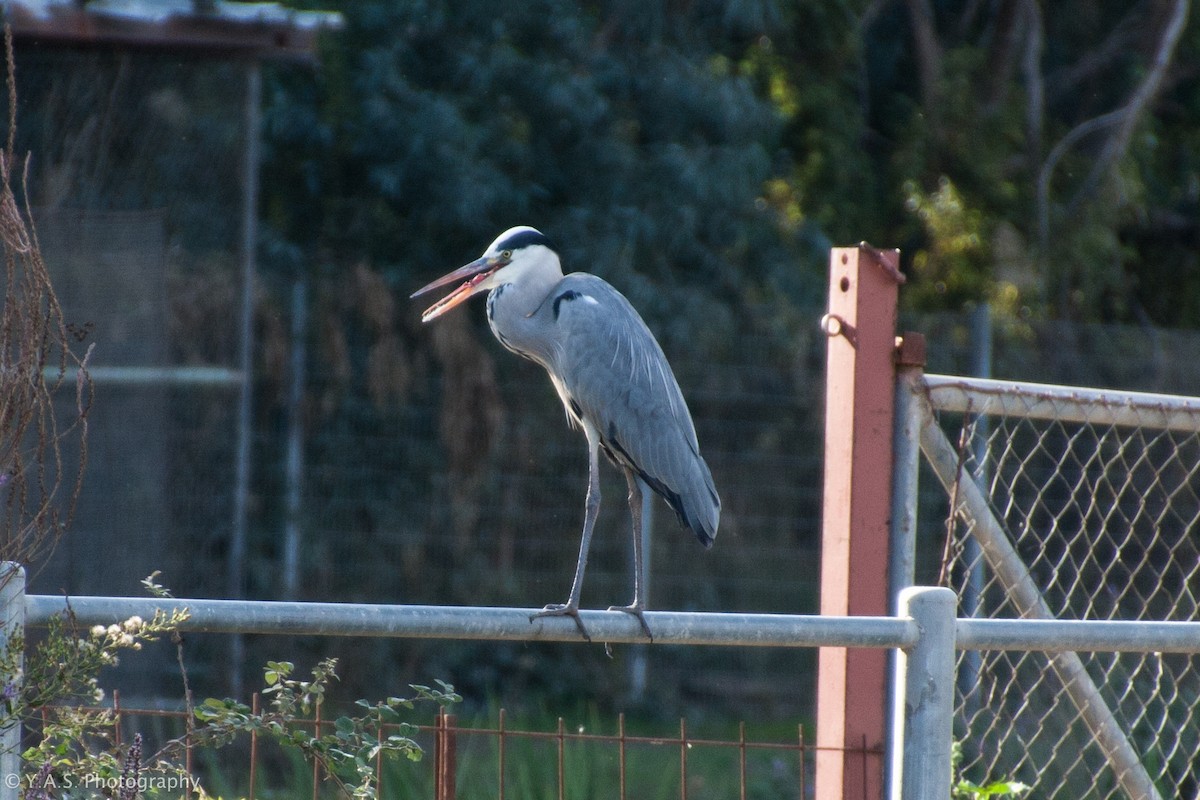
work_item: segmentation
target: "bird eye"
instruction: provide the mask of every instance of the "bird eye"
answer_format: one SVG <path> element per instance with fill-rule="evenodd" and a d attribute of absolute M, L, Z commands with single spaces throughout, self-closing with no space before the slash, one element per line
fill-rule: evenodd
<path fill-rule="evenodd" d="M 506 249 L 501 252 L 501 256 L 506 260 L 512 259 L 512 250 Z"/>

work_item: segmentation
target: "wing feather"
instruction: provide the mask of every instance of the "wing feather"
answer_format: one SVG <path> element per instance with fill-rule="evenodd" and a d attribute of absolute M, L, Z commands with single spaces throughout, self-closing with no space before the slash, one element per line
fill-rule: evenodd
<path fill-rule="evenodd" d="M 596 302 L 564 302 L 559 309 L 552 367 L 563 392 L 581 408 L 584 417 L 593 424 L 615 460 L 624 461 L 669 501 L 685 525 L 693 530 L 704 544 L 710 544 L 719 520 L 719 502 L 708 468 L 700 454 L 694 426 L 678 384 L 660 346 L 632 305 L 618 291 L 596 276 L 577 274 L 567 276 L 555 291 L 573 291 Z"/>

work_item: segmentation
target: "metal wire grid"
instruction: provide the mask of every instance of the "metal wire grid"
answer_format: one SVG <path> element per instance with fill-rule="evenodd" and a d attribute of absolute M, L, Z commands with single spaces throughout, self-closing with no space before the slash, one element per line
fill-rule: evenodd
<path fill-rule="evenodd" d="M 968 475 L 978 483 L 1054 617 L 1067 619 L 1196 620 L 1200 606 L 1200 415 L 1190 412 L 1194 425 L 1163 429 L 1159 412 L 1140 417 L 1126 405 L 1120 412 L 1134 424 L 1113 424 L 1108 412 L 1076 421 L 1044 417 L 1047 397 L 1009 398 L 1008 406 L 1024 404 L 1039 416 L 942 414 L 942 425 L 958 443 L 960 481 Z M 963 745 L 961 770 L 976 782 L 1013 777 L 1033 787 L 1032 796 L 1113 799 L 1128 795 L 1046 654 L 1029 652 L 961 652 L 955 730 Z M 1185 656 L 1101 653 L 1080 655 L 1087 672 L 1116 717 L 1161 797 L 1196 798 L 1200 779 L 1200 659 Z M 1022 617 L 1008 587 L 988 565 L 976 541 L 973 523 L 954 523 L 944 557 L 943 580 L 960 595 L 962 616 Z"/>
<path fill-rule="evenodd" d="M 807 740 L 802 726 L 797 726 L 794 736 L 764 740 L 747 736 L 745 723 L 739 723 L 735 738 L 722 738 L 692 733 L 682 717 L 675 729 L 653 734 L 633 732 L 622 713 L 609 733 L 582 726 L 568 726 L 560 716 L 553 730 L 513 727 L 502 708 L 492 724 L 464 724 L 453 715 L 438 713 L 431 722 L 411 726 L 427 757 L 417 763 L 405 762 L 389 769 L 381 755 L 373 763 L 378 797 L 422 796 L 448 800 L 464 793 L 482 792 L 500 799 L 511 796 L 557 798 L 593 796 L 599 787 L 619 798 L 645 796 L 707 797 L 717 795 L 735 797 L 811 797 L 815 745 Z M 288 775 L 297 767 L 251 731 L 234 759 L 221 759 L 187 744 L 183 766 L 188 777 L 184 797 L 196 796 L 192 776 L 208 786 L 214 768 L 225 773 L 218 781 L 235 786 L 247 798 L 278 796 L 282 785 L 295 795 L 303 783 L 313 800 L 335 794 L 333 785 L 315 764 L 310 775 Z M 155 740 L 179 737 L 187 743 L 186 711 L 122 706 L 119 692 L 114 692 L 110 706 L 113 716 L 112 742 L 119 747 L 136 732 Z M 312 718 L 297 722 L 318 734 L 332 724 L 319 707 Z M 878 752 L 865 747 L 847 750 L 863 759 Z M 43 723 L 62 708 L 42 708 Z M 725 773 L 718 786 L 712 785 L 715 769 Z M 251 705 L 257 712 L 262 698 L 255 692 Z M 644 785 L 650 775 L 655 786 Z"/>

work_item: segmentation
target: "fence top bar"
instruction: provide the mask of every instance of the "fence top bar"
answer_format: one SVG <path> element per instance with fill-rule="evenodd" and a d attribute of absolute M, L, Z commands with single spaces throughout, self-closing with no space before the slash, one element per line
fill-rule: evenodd
<path fill-rule="evenodd" d="M 923 377 L 933 407 L 942 411 L 1061 420 L 1078 423 L 1146 427 L 1184 431 L 1200 431 L 1200 398 L 1148 393 L 929 374 Z"/>
<path fill-rule="evenodd" d="M 1200 622 L 1163 621 L 988 619 L 958 619 L 956 646 L 965 650 L 1017 650 L 1047 652 L 1115 652 L 1200 653 Z"/>
<path fill-rule="evenodd" d="M 115 624 L 136 615 L 150 620 L 157 610 L 187 609 L 191 616 L 180 629 L 194 632 L 533 641 L 583 641 L 573 621 L 562 617 L 530 620 L 533 609 L 451 606 L 387 605 L 195 599 L 174 599 L 27 595 L 25 624 L 40 628 L 69 609 L 80 627 Z M 803 615 L 650 611 L 645 615 L 656 644 L 687 644 L 780 647 L 809 647 L 818 646 L 889 648 L 913 646 L 919 634 L 913 620 L 887 617 L 823 617 Z M 583 610 L 580 616 L 594 642 L 626 643 L 647 642 L 636 620 L 623 612 Z"/>
<path fill-rule="evenodd" d="M 535 609 L 485 607 L 401 605 L 121 597 L 26 595 L 26 625 L 40 628 L 69 609 L 80 627 L 119 623 L 135 615 L 151 619 L 157 610 L 187 609 L 191 616 L 180 628 L 191 632 L 532 641 L 582 641 L 573 621 L 563 618 L 528 619 Z M 645 613 L 656 644 L 785 647 L 839 647 L 910 648 L 920 635 L 913 619 L 889 617 L 827 617 L 804 615 L 649 611 Z M 965 650 L 993 650 L 1200 653 L 1200 622 L 985 619 L 966 618 L 957 620 L 956 647 Z M 583 610 L 580 616 L 595 642 L 642 643 L 646 640 L 634 618 L 616 611 Z"/>
<path fill-rule="evenodd" d="M 97 383 L 107 383 L 133 386 L 158 385 L 232 387 L 240 386 L 243 374 L 237 369 L 212 366 L 137 366 L 93 365 L 88 367 L 86 373 L 89 379 Z M 45 367 L 42 375 L 46 381 L 54 381 L 62 377 L 71 383 L 78 379 L 79 368 L 69 368 L 61 373 L 57 367 Z"/>

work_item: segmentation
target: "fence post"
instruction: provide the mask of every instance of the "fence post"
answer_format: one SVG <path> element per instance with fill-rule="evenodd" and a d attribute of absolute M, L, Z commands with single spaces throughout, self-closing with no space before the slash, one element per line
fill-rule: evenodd
<path fill-rule="evenodd" d="M 828 337 L 826 391 L 820 613 L 829 616 L 889 614 L 888 557 L 895 371 L 895 326 L 898 286 L 904 279 L 898 268 L 899 252 L 863 246 L 834 248 L 831 253 L 828 311 L 821 324 Z M 888 654 L 885 650 L 824 648 L 818 652 L 816 794 L 819 800 L 884 797 L 882 752 L 887 735 Z"/>
<path fill-rule="evenodd" d="M 909 651 L 901 651 L 898 660 L 897 692 L 892 710 L 893 740 L 889 779 L 892 800 L 947 800 L 950 796 L 952 777 L 951 772 L 952 718 L 955 689 L 954 679 L 957 599 L 953 591 L 943 587 L 910 587 L 900 592 L 901 613 L 916 621 L 920 634 L 917 644 Z"/>
<path fill-rule="evenodd" d="M 897 348 L 893 456 L 892 502 L 890 528 L 889 596 L 897 604 L 900 591 L 914 585 L 920 452 L 921 410 L 915 396 L 920 389 L 924 373 L 926 345 L 923 335 L 906 331 Z M 901 613 L 898 604 L 890 613 Z"/>
<path fill-rule="evenodd" d="M 456 792 L 456 717 L 441 710 L 436 718 L 435 729 L 434 761 L 435 777 L 435 800 L 455 800 Z"/>
<path fill-rule="evenodd" d="M 920 456 L 920 409 L 915 397 L 923 378 L 927 344 L 922 334 L 906 331 L 897 346 L 893 450 L 892 502 L 890 527 L 888 593 L 893 605 L 888 613 L 901 615 L 900 592 L 915 584 L 915 568 Z M 895 650 L 890 653 L 890 675 L 888 707 L 892 709 L 903 692 L 903 686 L 898 677 L 898 661 L 902 654 Z M 890 759 L 897 747 L 893 727 L 889 727 L 885 759 Z M 885 797 L 893 794 L 890 772 L 885 781 Z"/>
<path fill-rule="evenodd" d="M 0 613 L 4 614 L 0 622 L 0 647 L 6 656 L 10 654 L 10 649 L 23 648 L 25 615 L 25 573 L 23 567 L 13 562 L 3 562 L 0 566 Z M 8 716 L 7 709 L 0 705 L 0 800 L 16 800 L 20 793 L 21 763 L 21 726 L 19 716 Z M 14 675 L 4 675 L 3 695 L 15 704 L 17 699 L 14 693 L 19 690 L 21 671 L 23 667 L 23 653 L 17 649 L 13 663 Z"/>
<path fill-rule="evenodd" d="M 243 148 L 241 170 L 241 295 L 238 322 L 238 356 L 241 381 L 238 400 L 233 495 L 233 513 L 226 566 L 229 598 L 236 599 L 244 598 L 252 465 L 255 285 L 257 269 L 258 214 L 262 96 L 262 66 L 258 59 L 246 61 L 243 115 Z M 227 666 L 230 692 L 233 697 L 241 697 L 246 640 L 241 633 L 230 635 L 230 649 Z"/>

